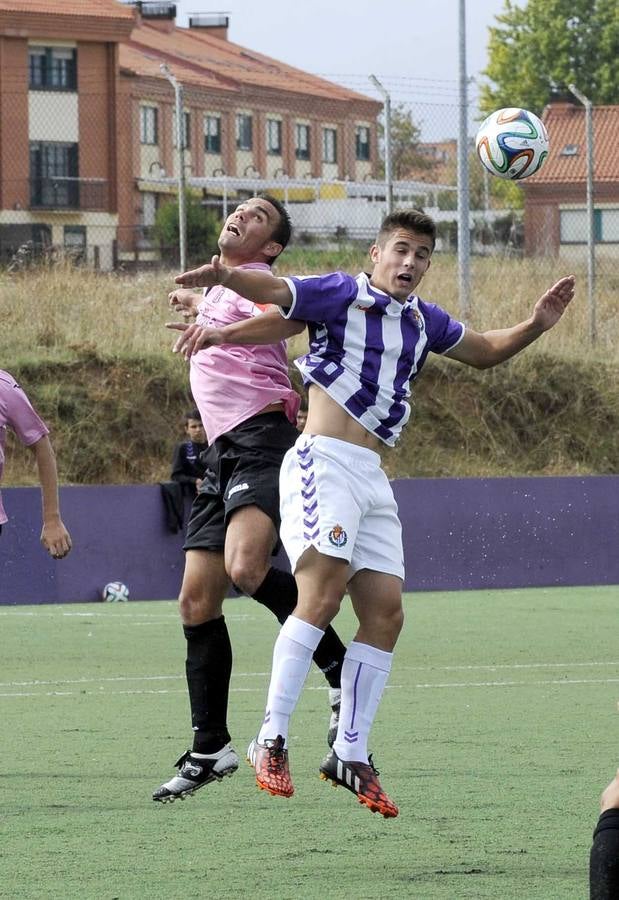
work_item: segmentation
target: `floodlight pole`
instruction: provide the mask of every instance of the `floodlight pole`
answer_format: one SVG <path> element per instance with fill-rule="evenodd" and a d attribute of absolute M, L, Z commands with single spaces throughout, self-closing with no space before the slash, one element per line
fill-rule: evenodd
<path fill-rule="evenodd" d="M 172 84 L 175 94 L 175 114 L 178 158 L 177 156 L 178 170 L 177 174 L 178 180 L 178 206 L 179 228 L 179 261 L 181 272 L 186 271 L 187 267 L 186 251 L 187 239 L 186 198 L 186 186 L 184 156 L 183 115 L 183 99 L 182 86 L 170 71 L 166 64 L 160 64 L 160 69 L 165 78 Z"/>
<path fill-rule="evenodd" d="M 393 186 L 391 166 L 391 102 L 390 95 L 376 77 L 372 73 L 368 78 L 374 85 L 382 96 L 384 100 L 385 128 L 384 132 L 385 150 L 385 176 L 386 198 L 386 211 L 388 216 L 392 212 L 393 206 Z"/>
<path fill-rule="evenodd" d="M 459 307 L 461 318 L 466 319 L 469 313 L 470 297 L 470 215 L 469 209 L 468 120 L 467 74 L 466 65 L 466 0 L 459 0 L 459 125 L 457 147 L 458 226 Z"/>
<path fill-rule="evenodd" d="M 587 256 L 588 288 L 589 327 L 591 344 L 595 344 L 597 337 L 595 287 L 595 227 L 594 204 L 594 141 L 592 111 L 593 107 L 592 103 L 573 83 L 567 87 L 585 108 L 586 144 L 587 167 L 586 188 L 588 233 L 587 242 L 588 251 Z"/>

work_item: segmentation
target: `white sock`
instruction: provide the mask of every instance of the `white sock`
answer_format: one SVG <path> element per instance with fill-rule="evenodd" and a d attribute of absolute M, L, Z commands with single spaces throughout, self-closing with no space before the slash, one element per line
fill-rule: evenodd
<path fill-rule="evenodd" d="M 368 762 L 367 749 L 368 737 L 390 672 L 393 654 L 380 650 L 369 645 L 352 641 L 347 648 L 342 668 L 341 685 L 342 693 L 338 734 L 333 748 L 340 760 Z"/>
<path fill-rule="evenodd" d="M 279 734 L 286 740 L 288 735 L 289 719 L 297 703 L 311 665 L 313 654 L 324 633 L 324 631 L 292 615 L 284 622 L 274 646 L 271 678 L 269 687 L 265 717 L 257 739 L 261 743 L 268 739 L 275 739 Z"/>

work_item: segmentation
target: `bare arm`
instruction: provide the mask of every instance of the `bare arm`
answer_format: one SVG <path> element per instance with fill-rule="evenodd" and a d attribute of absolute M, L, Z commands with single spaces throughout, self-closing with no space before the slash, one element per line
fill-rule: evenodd
<path fill-rule="evenodd" d="M 490 368 L 514 356 L 557 324 L 574 295 L 575 280 L 573 276 L 567 276 L 555 283 L 536 303 L 530 318 L 512 327 L 508 328 L 480 333 L 467 329 L 462 339 L 446 356 L 480 369 Z"/>
<path fill-rule="evenodd" d="M 185 288 L 211 287 L 217 284 L 224 285 L 244 297 L 258 303 L 269 303 L 280 306 L 290 306 L 292 302 L 292 295 L 286 282 L 281 278 L 275 277 L 267 271 L 253 270 L 247 270 L 225 266 L 217 255 L 212 258 L 211 263 L 176 276 L 175 282 Z"/>
<path fill-rule="evenodd" d="M 260 315 L 230 324 L 222 328 L 212 328 L 196 325 L 188 325 L 184 323 L 167 323 L 165 327 L 182 332 L 173 348 L 173 352 L 180 353 L 186 358 L 207 347 L 225 344 L 248 345 L 277 343 L 303 331 L 306 325 L 302 321 L 283 318 L 276 309 Z"/>
<path fill-rule="evenodd" d="M 54 452 L 48 437 L 44 436 L 31 447 L 36 459 L 42 495 L 42 510 L 43 526 L 40 541 L 53 558 L 62 558 L 68 554 L 72 545 L 71 538 L 60 517 L 56 461 Z"/>

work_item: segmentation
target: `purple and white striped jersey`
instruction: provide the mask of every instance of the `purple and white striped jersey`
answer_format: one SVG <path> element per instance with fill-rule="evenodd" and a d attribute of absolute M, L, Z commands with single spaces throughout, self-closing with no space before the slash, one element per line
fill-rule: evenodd
<path fill-rule="evenodd" d="M 291 307 L 281 310 L 282 316 L 307 322 L 309 331 L 309 352 L 295 361 L 306 383 L 316 383 L 365 428 L 390 446 L 395 444 L 410 415 L 410 383 L 419 373 L 430 351 L 441 354 L 453 348 L 462 339 L 465 327 L 437 305 L 426 303 L 413 294 L 403 303 L 371 286 L 368 274 L 362 273 L 356 277 L 340 272 L 323 276 L 285 277 L 293 298 Z"/>

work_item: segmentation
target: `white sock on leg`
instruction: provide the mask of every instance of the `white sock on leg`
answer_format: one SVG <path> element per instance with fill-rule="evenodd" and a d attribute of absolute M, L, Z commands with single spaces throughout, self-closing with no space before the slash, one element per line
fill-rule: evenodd
<path fill-rule="evenodd" d="M 266 739 L 274 739 L 279 735 L 287 739 L 290 717 L 297 703 L 311 665 L 313 654 L 324 633 L 324 631 L 292 615 L 283 624 L 274 647 L 271 678 L 268 693 L 265 717 L 258 736 L 258 741 L 263 744 Z"/>
<path fill-rule="evenodd" d="M 380 650 L 369 645 L 352 641 L 348 646 L 343 663 L 341 682 L 342 693 L 338 734 L 333 748 L 340 760 L 368 762 L 367 749 L 368 737 L 390 672 L 393 654 Z"/>

